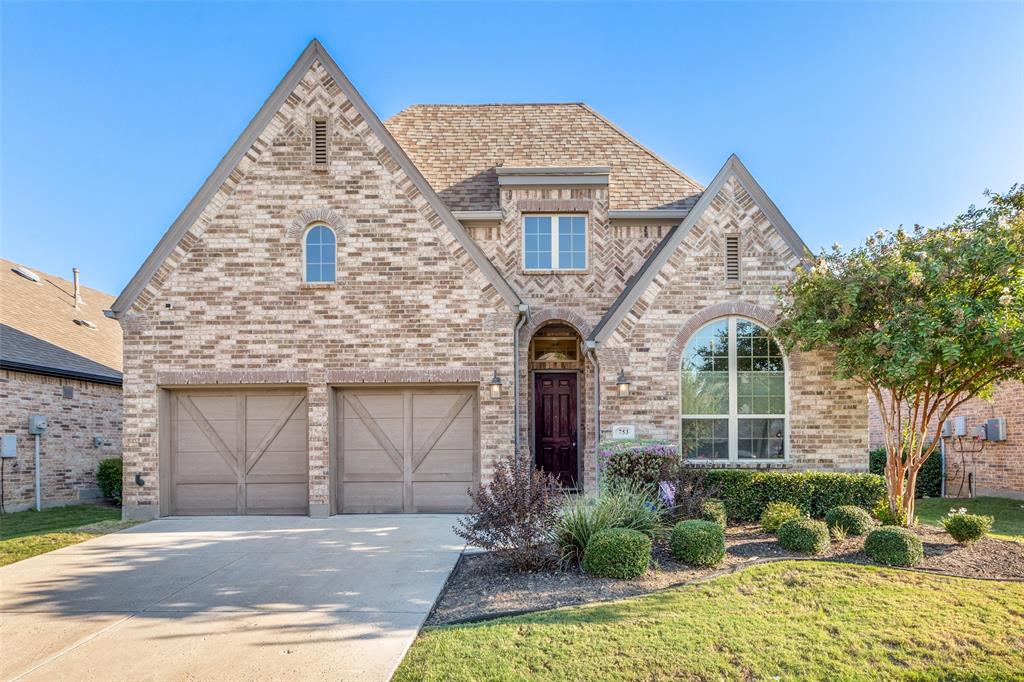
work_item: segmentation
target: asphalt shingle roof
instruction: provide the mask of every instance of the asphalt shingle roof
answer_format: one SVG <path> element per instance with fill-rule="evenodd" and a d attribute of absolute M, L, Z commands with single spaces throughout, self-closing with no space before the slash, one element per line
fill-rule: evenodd
<path fill-rule="evenodd" d="M 610 166 L 609 189 L 611 209 L 685 209 L 695 203 L 703 187 L 664 161 L 583 103 L 560 104 L 414 105 L 400 112 L 384 123 L 441 198 L 453 211 L 494 210 L 498 208 L 497 166 L 516 167 L 549 167 Z"/>
<path fill-rule="evenodd" d="M 0 258 L 0 366 L 17 369 L 120 383 L 122 366 L 122 331 L 118 321 L 104 317 L 103 310 L 109 308 L 114 299 L 111 295 L 88 287 L 80 286 L 81 304 L 75 309 L 73 282 L 28 267 L 39 277 L 39 282 L 30 281 L 13 271 L 20 265 Z M 95 325 L 95 330 L 76 321 L 87 321 Z"/>

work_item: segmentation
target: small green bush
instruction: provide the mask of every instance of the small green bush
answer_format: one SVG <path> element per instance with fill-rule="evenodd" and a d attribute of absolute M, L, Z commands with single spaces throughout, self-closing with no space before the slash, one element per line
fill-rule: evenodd
<path fill-rule="evenodd" d="M 924 463 L 919 470 L 916 480 L 916 497 L 940 497 L 942 481 L 942 459 L 937 449 Z M 869 472 L 873 474 L 884 475 L 884 471 L 887 457 L 885 446 L 871 451 L 869 455 Z"/>
<path fill-rule="evenodd" d="M 884 526 L 905 526 L 907 521 L 907 511 L 901 507 L 895 514 L 889 509 L 888 499 L 883 499 L 876 504 L 870 513 Z"/>
<path fill-rule="evenodd" d="M 699 566 L 712 566 L 718 564 L 725 556 L 725 539 L 723 526 L 714 521 L 704 520 L 686 520 L 676 524 L 671 531 L 669 541 L 669 548 L 675 557 L 689 564 Z"/>
<path fill-rule="evenodd" d="M 98 486 L 104 498 L 116 504 L 120 505 L 122 501 L 122 486 L 123 468 L 122 459 L 118 458 L 109 458 L 101 461 L 98 467 L 96 475 Z"/>
<path fill-rule="evenodd" d="M 841 528 L 844 535 L 851 535 L 860 536 L 872 529 L 874 524 L 870 514 L 862 508 L 850 505 L 842 505 L 828 511 L 825 516 L 825 522 L 831 528 Z"/>
<path fill-rule="evenodd" d="M 806 518 L 792 518 L 782 523 L 778 529 L 778 540 L 780 545 L 787 550 L 811 554 L 819 554 L 828 550 L 830 546 L 830 533 L 827 525 L 823 522 Z"/>
<path fill-rule="evenodd" d="M 646 535 L 638 531 L 624 528 L 611 528 L 599 532 L 590 539 L 584 552 L 582 566 L 588 572 L 594 576 L 625 579 L 639 576 L 646 571 L 650 562 L 652 547 L 651 539 Z"/>
<path fill-rule="evenodd" d="M 699 518 L 706 521 L 710 521 L 718 525 L 724 529 L 727 525 L 727 517 L 724 503 L 720 499 L 709 498 L 704 500 L 700 503 Z"/>
<path fill-rule="evenodd" d="M 949 534 L 960 544 L 970 544 L 984 537 L 990 531 L 995 517 L 985 515 L 969 514 L 963 509 L 959 511 L 951 510 L 950 514 L 941 518 L 941 523 Z"/>
<path fill-rule="evenodd" d="M 913 566 L 921 562 L 923 558 L 923 545 L 921 539 L 908 529 L 894 526 L 884 526 L 869 533 L 864 544 L 864 551 L 872 560 L 885 565 L 906 567 Z"/>
<path fill-rule="evenodd" d="M 763 530 L 768 533 L 775 533 L 785 521 L 796 518 L 800 518 L 804 516 L 803 512 L 796 506 L 787 502 L 770 502 L 760 517 L 760 523 Z"/>

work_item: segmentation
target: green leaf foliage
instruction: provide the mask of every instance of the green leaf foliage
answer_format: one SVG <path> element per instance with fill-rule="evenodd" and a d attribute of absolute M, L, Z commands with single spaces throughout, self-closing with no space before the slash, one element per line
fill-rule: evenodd
<path fill-rule="evenodd" d="M 761 529 L 767 533 L 775 533 L 781 524 L 791 519 L 804 517 L 803 512 L 797 507 L 791 503 L 780 501 L 775 501 L 768 504 L 760 518 Z"/>
<path fill-rule="evenodd" d="M 678 522 L 672 529 L 669 539 L 669 548 L 673 555 L 678 559 L 686 563 L 697 566 L 713 566 L 721 562 L 725 555 L 725 539 L 723 527 L 716 522 L 704 520 L 686 520 Z"/>
<path fill-rule="evenodd" d="M 825 516 L 826 524 L 831 528 L 839 528 L 844 534 L 859 536 L 864 534 L 874 527 L 874 523 L 870 514 L 864 508 L 848 505 L 842 505 L 829 510 Z"/>
<path fill-rule="evenodd" d="M 594 535 L 587 544 L 582 563 L 584 569 L 590 574 L 601 577 L 626 579 L 642 575 L 647 569 L 651 559 L 652 545 L 650 537 L 638 531 L 624 528 L 610 528 L 602 531 Z"/>
<path fill-rule="evenodd" d="M 801 517 L 788 520 L 782 523 L 778 528 L 778 544 L 787 550 L 810 554 L 818 554 L 826 552 L 830 546 L 830 534 L 827 525 L 821 521 Z"/>
<path fill-rule="evenodd" d="M 97 483 L 103 497 L 107 500 L 119 505 L 122 500 L 122 489 L 123 467 L 122 458 L 109 458 L 101 461 L 98 467 L 96 475 Z"/>
<path fill-rule="evenodd" d="M 884 480 L 878 475 L 844 473 L 763 471 L 732 469 L 708 470 L 708 482 L 718 488 L 717 496 L 724 501 L 729 518 L 744 521 L 758 521 L 769 503 L 778 501 L 793 504 L 805 514 L 820 518 L 831 508 L 842 505 L 856 505 L 869 510 L 884 499 L 886 490 Z"/>
<path fill-rule="evenodd" d="M 933 453 L 923 464 L 917 476 L 916 485 L 916 498 L 932 497 L 936 498 L 941 496 L 942 472 L 942 457 L 937 453 Z M 885 468 L 887 456 L 886 449 L 882 447 L 871 451 L 869 455 L 869 471 L 874 474 L 883 475 Z"/>
<path fill-rule="evenodd" d="M 914 566 L 923 560 L 923 544 L 920 538 L 908 529 L 896 526 L 884 526 L 869 533 L 864 544 L 864 551 L 873 560 L 884 565 L 907 567 Z"/>

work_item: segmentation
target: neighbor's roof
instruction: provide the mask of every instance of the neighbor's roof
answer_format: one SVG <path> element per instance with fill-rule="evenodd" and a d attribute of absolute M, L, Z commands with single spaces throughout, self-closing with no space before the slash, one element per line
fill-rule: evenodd
<path fill-rule="evenodd" d="M 496 167 L 610 167 L 609 187 L 610 209 L 685 209 L 693 205 L 703 189 L 699 184 L 663 160 L 584 103 L 549 104 L 413 105 L 385 121 L 385 125 L 443 201 L 454 211 L 497 210 L 498 188 Z"/>
<path fill-rule="evenodd" d="M 114 299 L 112 295 L 84 286 L 80 287 L 81 304 L 76 311 L 73 282 L 0 258 L 0 367 L 45 374 L 120 384 L 122 364 L 122 329 L 117 321 L 104 316 L 103 310 L 109 308 Z M 39 276 L 38 284 L 14 272 L 16 267 L 25 268 Z M 95 330 L 74 320 L 86 321 L 95 325 Z"/>

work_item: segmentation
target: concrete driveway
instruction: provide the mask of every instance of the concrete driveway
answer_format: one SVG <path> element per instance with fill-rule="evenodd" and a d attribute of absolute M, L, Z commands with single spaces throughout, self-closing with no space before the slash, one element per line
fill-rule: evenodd
<path fill-rule="evenodd" d="M 304 517 L 204 517 L 163 519 L 0 568 L 0 664 L 3 679 L 78 680 L 304 680 L 308 679 L 387 680 L 410 645 L 464 546 L 451 530 L 456 517 L 448 515 L 364 515 L 311 519 Z"/>

